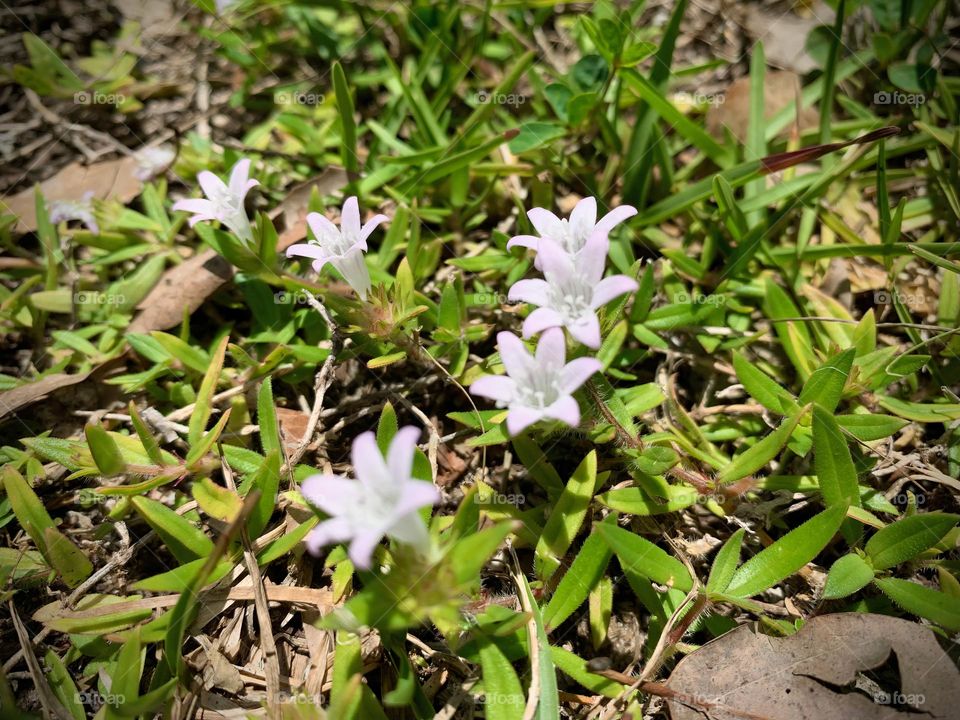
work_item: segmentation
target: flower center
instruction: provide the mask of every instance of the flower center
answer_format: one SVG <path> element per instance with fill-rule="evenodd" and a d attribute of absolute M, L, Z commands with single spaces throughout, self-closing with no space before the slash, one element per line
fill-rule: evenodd
<path fill-rule="evenodd" d="M 524 406 L 533 408 L 542 409 L 550 406 L 562 395 L 558 370 L 552 365 L 548 364 L 531 373 L 523 381 L 517 383 L 517 400 Z"/>
<path fill-rule="evenodd" d="M 560 231 L 556 240 L 563 248 L 567 252 L 571 254 L 579 252 L 585 243 L 585 240 L 570 223 L 566 217 L 560 220 L 561 226 Z"/>
<path fill-rule="evenodd" d="M 324 233 L 321 237 L 315 238 L 311 238 L 308 242 L 322 247 L 329 255 L 341 257 L 345 255 L 356 243 L 355 239 L 347 237 L 347 234 L 342 231 L 334 233 Z"/>
<path fill-rule="evenodd" d="M 580 276 L 574 276 L 559 285 L 551 283 L 549 292 L 550 306 L 560 314 L 565 321 L 575 322 L 583 316 L 591 311 L 590 304 L 593 297 L 593 288 Z"/>

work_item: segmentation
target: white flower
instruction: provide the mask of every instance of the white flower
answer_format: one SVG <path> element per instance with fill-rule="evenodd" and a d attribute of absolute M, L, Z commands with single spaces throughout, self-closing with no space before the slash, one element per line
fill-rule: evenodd
<path fill-rule="evenodd" d="M 484 376 L 475 381 L 470 388 L 472 393 L 495 400 L 498 406 L 508 408 L 507 423 L 508 432 L 512 436 L 543 418 L 555 419 L 575 428 L 580 422 L 579 406 L 571 394 L 602 368 L 601 362 L 595 358 L 581 357 L 566 363 L 565 339 L 562 330 L 556 328 L 545 331 L 538 342 L 535 357 L 528 352 L 519 338 L 509 332 L 498 333 L 498 348 L 507 376 Z"/>
<path fill-rule="evenodd" d="M 305 540 L 308 550 L 315 555 L 326 545 L 349 542 L 349 557 L 357 568 L 366 569 L 370 567 L 374 549 L 385 535 L 425 553 L 429 550 L 429 533 L 418 511 L 421 507 L 434 505 L 439 498 L 439 492 L 432 483 L 412 478 L 412 470 L 419 429 L 409 426 L 400 429 L 391 442 L 385 459 L 379 450 L 374 433 L 366 432 L 355 438 L 352 447 L 352 459 L 357 479 L 352 480 L 336 475 L 312 475 L 304 481 L 300 492 L 309 502 L 331 516 L 310 532 Z"/>
<path fill-rule="evenodd" d="M 569 220 L 559 218 L 547 209 L 536 207 L 528 211 L 527 216 L 541 237 L 526 235 L 518 235 L 508 241 L 507 247 L 521 246 L 530 248 L 538 251 L 535 263 L 536 269 L 542 269 L 542 263 L 539 253 L 539 242 L 541 238 L 549 238 L 568 254 L 577 256 L 585 246 L 589 237 L 598 234 L 606 238 L 614 227 L 637 213 L 635 207 L 624 205 L 613 209 L 597 222 L 597 203 L 595 197 L 585 197 L 578 202 L 571 213 Z"/>
<path fill-rule="evenodd" d="M 600 325 L 595 311 L 620 295 L 636 290 L 638 286 L 636 281 L 624 275 L 619 275 L 603 278 L 609 243 L 607 235 L 595 233 L 589 237 L 576 257 L 569 254 L 551 239 L 544 237 L 539 240 L 538 258 L 542 261 L 544 279 L 527 279 L 518 281 L 509 289 L 508 298 L 512 301 L 520 300 L 539 306 L 525 319 L 523 333 L 526 338 L 551 327 L 565 327 L 574 338 L 590 348 L 599 348 L 601 341 Z"/>
<path fill-rule="evenodd" d="M 55 200 L 50 202 L 48 208 L 49 220 L 54 224 L 61 222 L 80 221 L 93 233 L 99 235 L 99 227 L 96 220 L 92 203 L 93 191 L 86 191 L 80 201 L 64 200 Z"/>
<path fill-rule="evenodd" d="M 374 229 L 389 218 L 381 213 L 375 216 L 362 226 L 357 198 L 352 196 L 346 199 L 342 208 L 339 228 L 324 216 L 316 212 L 308 214 L 306 219 L 314 237 L 307 242 L 291 246 L 286 251 L 287 257 L 299 256 L 311 258 L 314 271 L 319 272 L 325 264 L 329 263 L 337 269 L 362 300 L 366 300 L 371 284 L 368 270 L 363 255 L 368 250 L 366 240 Z"/>
<path fill-rule="evenodd" d="M 208 220 L 217 220 L 227 227 L 244 242 L 250 244 L 253 240 L 253 231 L 244 206 L 244 200 L 250 189 L 260 184 L 256 179 L 249 179 L 250 159 L 241 159 L 233 167 L 230 173 L 229 183 L 225 184 L 218 176 L 208 171 L 203 171 L 198 174 L 198 180 L 207 199 L 200 198 L 179 200 L 173 206 L 173 210 L 194 213 L 189 222 L 191 227 L 199 221 Z"/>
<path fill-rule="evenodd" d="M 167 168 L 176 156 L 176 152 L 168 145 L 144 147 L 132 154 L 138 166 L 133 174 L 139 180 L 147 182 Z"/>

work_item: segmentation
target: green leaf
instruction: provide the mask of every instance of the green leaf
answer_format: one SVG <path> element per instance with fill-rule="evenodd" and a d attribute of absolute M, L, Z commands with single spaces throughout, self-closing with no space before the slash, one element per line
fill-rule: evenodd
<path fill-rule="evenodd" d="M 273 397 L 271 377 L 266 377 L 263 382 L 258 392 L 257 403 L 257 415 L 261 444 L 264 455 L 268 455 L 273 451 L 282 452 L 276 409 Z"/>
<path fill-rule="evenodd" d="M 718 552 L 712 565 L 706 587 L 708 593 L 724 593 L 733 577 L 739 561 L 741 547 L 745 530 L 741 528 L 731 535 Z"/>
<path fill-rule="evenodd" d="M 874 569 L 859 554 L 851 553 L 837 560 L 832 566 L 829 571 L 823 592 L 823 599 L 830 600 L 846 597 L 858 591 L 867 585 L 874 577 Z"/>
<path fill-rule="evenodd" d="M 225 335 L 221 340 L 213 354 L 197 395 L 195 406 L 190 418 L 188 435 L 189 443 L 193 446 L 204 433 L 212 411 L 212 400 L 223 364 L 229 336 Z"/>
<path fill-rule="evenodd" d="M 130 415 L 133 426 L 150 461 L 155 465 L 162 466 L 166 464 L 162 452 L 156 439 L 143 420 L 139 413 L 133 400 L 131 400 L 128 407 L 128 411 Z"/>
<path fill-rule="evenodd" d="M 334 62 L 332 66 L 333 82 L 341 128 L 341 159 L 352 180 L 359 172 L 359 159 L 357 153 L 357 128 L 354 116 L 354 105 L 343 69 L 339 62 Z"/>
<path fill-rule="evenodd" d="M 37 495 L 18 471 L 11 465 L 5 465 L 2 470 L 3 483 L 6 496 L 20 525 L 41 552 L 46 556 L 46 548 L 45 531 L 49 529 L 55 529 L 55 524 Z"/>
<path fill-rule="evenodd" d="M 377 427 L 376 436 L 378 448 L 383 455 L 387 455 L 391 442 L 399 430 L 397 415 L 394 407 L 390 402 L 386 402 L 381 412 Z"/>
<path fill-rule="evenodd" d="M 254 539 L 260 536 L 266 528 L 276 508 L 279 489 L 281 464 L 279 450 L 272 450 L 263 461 L 252 476 L 247 494 L 254 489 L 259 490 L 261 494 L 250 514 L 247 523 L 247 531 L 250 538 Z"/>
<path fill-rule="evenodd" d="M 181 564 L 210 555 L 213 550 L 213 542 L 191 522 L 159 502 L 145 497 L 131 497 L 131 504 L 161 538 L 167 548 Z"/>
<path fill-rule="evenodd" d="M 739 352 L 732 353 L 734 368 L 738 378 L 748 393 L 763 406 L 779 414 L 787 415 L 799 408 L 796 398 L 779 383 L 770 377 L 750 362 Z"/>
<path fill-rule="evenodd" d="M 46 676 L 51 688 L 58 699 L 67 710 L 74 720 L 85 720 L 86 716 L 83 706 L 79 699 L 80 695 L 78 689 L 64 663 L 54 651 L 48 650 L 44 656 L 44 663 L 47 669 Z"/>
<path fill-rule="evenodd" d="M 926 550 L 936 545 L 960 520 L 960 516 L 946 513 L 931 512 L 906 517 L 888 525 L 875 533 L 867 542 L 864 549 L 871 561 L 874 568 L 881 570 L 887 569 L 909 560 Z"/>
<path fill-rule="evenodd" d="M 642 576 L 659 583 L 673 587 L 683 592 L 687 592 L 693 587 L 693 581 L 684 565 L 659 547 L 640 536 L 618 527 L 601 523 L 595 526 L 596 530 L 606 541 L 617 556 L 621 565 Z"/>
<path fill-rule="evenodd" d="M 141 659 L 141 644 L 139 628 L 135 628 L 131 631 L 129 639 L 121 646 L 116 659 L 112 676 L 109 695 L 117 701 L 107 705 L 107 717 L 113 720 L 124 716 L 117 712 L 118 708 L 136 700 L 139 695 L 139 688 L 142 670 Z"/>
<path fill-rule="evenodd" d="M 535 568 L 538 576 L 544 579 L 549 578 L 557 568 L 580 529 L 595 491 L 597 480 L 597 457 L 595 449 L 587 455 L 574 472 L 548 518 L 535 550 Z"/>
<path fill-rule="evenodd" d="M 543 621 L 548 633 L 558 626 L 572 614 L 586 599 L 592 589 L 603 576 L 612 554 L 611 546 L 600 535 L 595 532 L 586 538 L 579 552 L 561 579 L 543 612 Z M 608 517 L 615 520 L 615 514 Z"/>
<path fill-rule="evenodd" d="M 813 409 L 813 435 L 814 465 L 822 495 L 828 505 L 860 506 L 857 475 L 846 439 L 832 414 L 816 404 Z"/>
<path fill-rule="evenodd" d="M 797 571 L 815 558 L 834 536 L 845 518 L 846 510 L 845 506 L 834 506 L 820 513 L 789 532 L 746 562 L 735 573 L 725 594 L 737 597 L 748 598 L 763 592 Z"/>
<path fill-rule="evenodd" d="M 528 630 L 528 647 L 538 647 L 536 664 L 531 666 L 531 673 L 535 673 L 539 681 L 538 703 L 536 713 L 533 717 L 536 720 L 560 720 L 559 701 L 557 683 L 557 675 L 549 649 L 549 645 L 540 610 L 525 576 L 521 573 L 517 576 L 521 584 L 519 588 L 523 609 L 531 614 L 534 627 L 533 633 Z"/>
<path fill-rule="evenodd" d="M 910 581 L 894 578 L 887 578 L 874 580 L 877 587 L 895 603 L 906 611 L 927 619 L 953 632 L 960 631 L 960 607 L 954 598 L 947 594 Z"/>
<path fill-rule="evenodd" d="M 717 484 L 724 484 L 731 483 L 748 476 L 756 472 L 765 466 L 776 456 L 788 441 L 799 421 L 807 410 L 801 409 L 784 419 L 778 428 L 763 438 L 754 445 L 739 455 L 728 465 L 721 469 L 716 478 Z"/>
<path fill-rule="evenodd" d="M 224 522 L 230 522 L 239 512 L 242 506 L 242 501 L 237 493 L 216 484 L 208 477 L 203 477 L 192 484 L 191 492 L 200 507 L 208 516 Z"/>
<path fill-rule="evenodd" d="M 484 706 L 484 715 L 487 720 L 514 720 L 525 706 L 525 696 L 515 670 L 503 651 L 488 636 L 480 636 L 477 642 L 485 697 Z"/>
<path fill-rule="evenodd" d="M 841 398 L 845 384 L 849 377 L 856 351 L 855 348 L 848 348 L 835 356 L 815 371 L 806 382 L 799 397 L 799 404 L 817 403 L 827 411 L 832 413 L 836 408 Z"/>
<path fill-rule="evenodd" d="M 65 583 L 72 588 L 78 586 L 92 574 L 93 570 L 92 564 L 85 554 L 70 540 L 56 528 L 45 528 L 44 537 L 46 548 L 46 555 L 51 565 L 59 572 Z"/>
<path fill-rule="evenodd" d="M 84 431 L 91 454 L 99 470 L 106 476 L 113 476 L 121 474 L 126 469 L 126 464 L 123 459 L 119 448 L 117 444 L 104 428 L 98 424 L 89 424 L 84 427 Z"/>
<path fill-rule="evenodd" d="M 889 415 L 877 413 L 864 413 L 860 414 L 834 415 L 835 422 L 844 430 L 858 440 L 865 442 L 873 441 L 889 437 L 907 425 L 908 421 Z"/>

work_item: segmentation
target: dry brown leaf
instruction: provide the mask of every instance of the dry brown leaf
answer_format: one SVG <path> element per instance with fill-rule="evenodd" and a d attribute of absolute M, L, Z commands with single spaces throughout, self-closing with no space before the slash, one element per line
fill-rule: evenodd
<path fill-rule="evenodd" d="M 92 193 L 93 198 L 102 200 L 109 199 L 125 204 L 140 194 L 143 184 L 135 175 L 138 165 L 134 157 L 128 156 L 121 158 L 99 162 L 86 166 L 79 163 L 72 163 L 39 185 L 47 204 L 53 201 L 82 201 L 87 193 Z M 0 211 L 16 215 L 19 219 L 14 229 L 19 232 L 30 232 L 36 230 L 35 195 L 32 186 L 12 196 L 0 199 Z"/>
<path fill-rule="evenodd" d="M 281 437 L 287 453 L 291 454 L 296 451 L 305 432 L 309 421 L 309 414 L 288 408 L 277 407 L 276 411 Z"/>
<path fill-rule="evenodd" d="M 0 392 L 0 419 L 22 407 L 41 399 L 56 390 L 77 384 L 87 379 L 93 370 L 85 372 L 73 374 L 58 373 L 46 376 L 36 381 L 28 383 Z"/>
<path fill-rule="evenodd" d="M 729 130 L 732 136 L 741 143 L 745 142 L 749 123 L 750 87 L 750 79 L 747 75 L 732 83 L 725 92 L 723 102 L 711 106 L 707 114 L 706 123 L 708 131 L 719 139 L 723 139 L 725 129 Z M 795 100 L 801 79 L 795 73 L 788 71 L 773 71 L 765 73 L 764 90 L 765 118 L 769 120 L 781 110 Z M 805 107 L 800 115 L 800 129 L 815 127 L 819 121 L 819 114 L 813 107 Z M 792 122 L 785 131 L 792 127 Z"/>
<path fill-rule="evenodd" d="M 711 642 L 684 658 L 674 670 L 666 685 L 681 697 L 667 698 L 672 720 L 730 720 L 747 717 L 762 717 L 771 720 L 846 720 L 852 718 L 887 720 L 922 717 L 931 720 L 953 719 L 960 704 L 960 674 L 949 656 L 941 649 L 932 631 L 917 623 L 883 615 L 852 613 L 839 613 L 811 618 L 796 635 L 784 638 L 758 634 L 751 625 L 744 625 Z M 891 666 L 899 669 L 899 682 L 891 686 Z"/>

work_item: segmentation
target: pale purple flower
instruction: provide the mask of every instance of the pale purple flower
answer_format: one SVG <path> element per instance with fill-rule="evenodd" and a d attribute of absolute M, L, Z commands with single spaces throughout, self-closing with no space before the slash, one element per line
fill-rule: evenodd
<path fill-rule="evenodd" d="M 562 330 L 557 328 L 544 331 L 538 342 L 535 355 L 529 353 L 520 339 L 510 332 L 500 332 L 497 337 L 500 355 L 507 376 L 484 376 L 475 381 L 470 388 L 473 394 L 495 400 L 498 407 L 508 407 L 507 430 L 512 437 L 543 418 L 558 420 L 574 428 L 580 423 L 580 408 L 571 394 L 602 368 L 601 362 L 595 358 L 581 357 L 566 363 L 565 337 Z"/>
<path fill-rule="evenodd" d="M 600 326 L 596 310 L 619 296 L 636 290 L 639 284 L 625 274 L 602 278 L 610 242 L 604 234 L 592 234 L 575 259 L 549 238 L 540 238 L 538 257 L 542 260 L 544 279 L 527 279 L 518 281 L 509 289 L 508 298 L 512 301 L 523 301 L 539 306 L 526 319 L 523 326 L 523 336 L 529 337 L 548 328 L 565 327 L 576 340 L 591 348 L 599 348 L 601 340 Z"/>
<path fill-rule="evenodd" d="M 597 222 L 597 203 L 595 197 L 585 197 L 578 202 L 571 213 L 569 220 L 559 218 L 553 213 L 543 208 L 533 208 L 526 214 L 540 236 L 518 235 L 508 241 L 507 247 L 521 246 L 530 248 L 538 251 L 535 263 L 536 269 L 542 269 L 542 262 L 539 256 L 539 242 L 541 238 L 549 238 L 568 254 L 576 256 L 582 251 L 589 237 L 598 234 L 606 238 L 614 227 L 638 212 L 633 206 L 623 205 L 613 209 Z"/>
<path fill-rule="evenodd" d="M 379 213 L 362 226 L 357 198 L 353 196 L 346 199 L 342 208 L 339 228 L 321 214 L 316 212 L 308 214 L 306 219 L 314 237 L 307 242 L 291 246 L 286 250 L 287 257 L 297 256 L 311 258 L 314 271 L 319 272 L 325 264 L 329 263 L 337 269 L 362 300 L 366 300 L 371 284 L 368 270 L 363 256 L 367 249 L 367 239 L 374 229 L 389 218 Z"/>
<path fill-rule="evenodd" d="M 61 222 L 80 221 L 93 233 L 99 235 L 99 227 L 94 212 L 92 201 L 94 191 L 86 191 L 80 201 L 68 200 L 55 200 L 48 203 L 48 215 L 51 222 L 55 224 Z"/>
<path fill-rule="evenodd" d="M 253 240 L 253 231 L 244 206 L 244 201 L 249 190 L 260 184 L 257 180 L 249 178 L 251 160 L 242 158 L 232 167 L 228 183 L 224 183 L 218 176 L 208 171 L 203 171 L 198 174 L 198 180 L 207 198 L 180 199 L 173 206 L 173 210 L 194 213 L 189 222 L 191 227 L 200 221 L 217 220 L 228 228 L 244 242 L 250 244 Z"/>
<path fill-rule="evenodd" d="M 353 480 L 337 475 L 314 475 L 307 478 L 302 485 L 301 492 L 304 498 L 330 516 L 310 532 L 305 539 L 308 550 L 316 556 L 324 546 L 349 542 L 349 558 L 358 569 L 370 568 L 373 551 L 385 535 L 425 553 L 429 548 L 429 533 L 417 509 L 435 504 L 440 496 L 434 484 L 412 478 L 414 455 L 420 430 L 410 426 L 400 429 L 391 442 L 386 457 L 381 454 L 373 432 L 366 432 L 355 438 L 352 447 L 352 460 L 357 479 Z"/>
<path fill-rule="evenodd" d="M 158 146 L 145 146 L 133 153 L 137 166 L 134 172 L 134 176 L 145 183 L 165 170 L 177 156 L 175 150 L 165 144 Z"/>

